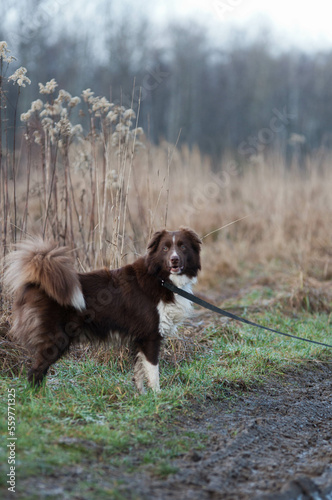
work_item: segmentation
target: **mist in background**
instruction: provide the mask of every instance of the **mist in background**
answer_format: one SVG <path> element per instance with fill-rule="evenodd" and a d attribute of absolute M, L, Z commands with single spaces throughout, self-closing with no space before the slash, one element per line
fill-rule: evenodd
<path fill-rule="evenodd" d="M 38 98 L 38 83 L 55 78 L 60 87 L 75 95 L 81 95 L 82 90 L 90 88 L 98 95 L 107 97 L 112 103 L 120 103 L 139 112 L 139 125 L 143 127 L 148 139 L 157 144 L 162 140 L 197 147 L 204 154 L 210 155 L 216 164 L 227 153 L 246 159 L 275 150 L 291 162 L 295 156 L 300 163 L 307 155 L 329 150 L 332 143 L 332 47 L 328 42 L 321 44 L 304 43 L 305 37 L 302 29 L 299 43 L 284 36 L 281 28 L 264 15 L 257 15 L 254 20 L 243 15 L 250 2 L 230 0 L 206 2 L 206 8 L 197 8 L 197 3 L 127 2 L 102 0 L 86 5 L 79 1 L 59 0 L 18 0 L 14 3 L 1 0 L 0 40 L 6 40 L 12 52 L 17 58 L 17 66 L 25 66 L 32 83 L 21 95 L 19 113 L 29 109 L 31 101 Z M 16 88 L 9 84 L 8 115 L 12 114 L 16 101 Z"/>

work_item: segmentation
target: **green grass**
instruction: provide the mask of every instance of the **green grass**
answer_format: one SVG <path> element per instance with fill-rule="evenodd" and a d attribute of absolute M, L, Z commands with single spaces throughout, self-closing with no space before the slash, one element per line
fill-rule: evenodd
<path fill-rule="evenodd" d="M 161 393 L 156 395 L 152 392 L 139 396 L 131 382 L 132 372 L 129 367 L 124 371 L 117 364 L 103 365 L 92 359 L 77 362 L 69 357 L 59 362 L 46 385 L 36 392 L 28 387 L 24 378 L 0 378 L 1 414 L 0 426 L 2 435 L 7 437 L 7 389 L 16 388 L 16 428 L 17 444 L 16 455 L 20 481 L 30 476 L 45 477 L 62 468 L 85 467 L 89 468 L 91 464 L 106 463 L 129 473 L 142 467 L 147 467 L 154 474 L 163 478 L 176 471 L 170 460 L 187 452 L 204 447 L 206 436 L 187 429 L 182 416 L 190 413 L 193 402 L 204 402 L 206 398 L 215 399 L 230 398 L 235 391 L 241 391 L 263 380 L 271 373 L 285 376 L 287 369 L 301 366 L 311 360 L 331 359 L 331 350 L 286 338 L 233 322 L 221 327 L 216 319 L 216 326 L 205 330 L 198 340 L 201 347 L 191 362 L 183 361 L 178 364 L 161 361 Z M 250 315 L 251 320 L 287 332 L 324 342 L 331 343 L 331 318 L 326 314 L 301 314 L 301 320 L 282 315 L 280 311 Z M 0 452 L 2 488 L 6 489 L 7 458 L 8 452 L 6 447 L 2 445 Z M 115 479 L 114 487 L 108 498 L 122 498 Z M 107 498 L 106 492 L 99 494 L 94 490 L 95 497 L 87 493 L 87 498 Z M 79 491 L 89 491 L 82 478 Z"/>

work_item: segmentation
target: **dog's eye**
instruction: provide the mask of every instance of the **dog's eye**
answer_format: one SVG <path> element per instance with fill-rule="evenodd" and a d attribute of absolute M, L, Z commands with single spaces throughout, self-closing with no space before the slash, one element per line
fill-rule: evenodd
<path fill-rule="evenodd" d="M 185 245 L 181 245 L 181 250 L 186 250 L 186 246 Z"/>
<path fill-rule="evenodd" d="M 166 252 L 170 249 L 166 246 L 164 246 L 163 249 L 164 252 Z"/>

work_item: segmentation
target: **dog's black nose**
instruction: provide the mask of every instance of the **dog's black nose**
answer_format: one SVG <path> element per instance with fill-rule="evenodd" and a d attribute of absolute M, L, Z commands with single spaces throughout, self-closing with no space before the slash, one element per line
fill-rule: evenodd
<path fill-rule="evenodd" d="M 171 258 L 171 264 L 174 265 L 178 265 L 179 261 L 179 258 L 175 256 Z"/>

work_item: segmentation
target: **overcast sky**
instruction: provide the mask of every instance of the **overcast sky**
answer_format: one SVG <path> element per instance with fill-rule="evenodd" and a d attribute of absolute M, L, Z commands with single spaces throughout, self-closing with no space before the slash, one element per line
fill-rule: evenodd
<path fill-rule="evenodd" d="M 332 48 L 332 30 L 331 26 L 332 6 L 327 0 L 317 0 L 309 2 L 297 0 L 139 0 L 97 0 L 87 3 L 82 9 L 82 0 L 43 0 L 39 5 L 36 12 L 29 12 L 26 21 L 29 25 L 32 21 L 36 26 L 41 18 L 43 26 L 52 20 L 59 28 L 64 25 L 82 33 L 89 33 L 92 38 L 101 38 L 107 34 L 107 19 L 115 20 L 121 12 L 126 12 L 125 17 L 130 16 L 131 22 L 141 16 L 150 18 L 157 29 L 164 26 L 170 21 L 194 20 L 204 25 L 211 38 L 222 44 L 233 26 L 243 28 L 247 38 L 254 38 L 265 26 L 272 34 L 272 39 L 282 51 L 295 46 L 307 50 L 328 49 Z M 6 22 L 10 29 L 11 21 L 15 22 L 22 14 L 18 5 L 10 0 L 1 0 L 6 6 Z M 29 6 L 29 0 L 23 0 L 25 4 Z M 105 19 L 105 10 L 109 12 Z"/>
<path fill-rule="evenodd" d="M 197 0 L 158 0 L 151 3 L 151 14 L 161 19 L 186 17 L 190 16 L 199 19 L 213 30 L 220 28 L 220 30 L 225 29 L 230 25 L 244 27 L 249 32 L 255 33 L 263 25 L 271 26 L 282 46 L 292 45 L 301 46 L 308 49 L 312 49 L 332 47 L 332 29 L 331 25 L 332 11 L 332 4 L 327 0 L 318 0 L 306 2 L 302 0 Z"/>
<path fill-rule="evenodd" d="M 332 4 L 327 0 L 316 0 L 307 2 L 303 0 L 168 0 L 112 0 L 109 5 L 115 13 L 127 7 L 132 17 L 147 16 L 157 24 L 163 25 L 170 20 L 188 20 L 193 19 L 203 24 L 213 37 L 224 37 L 232 26 L 244 28 L 248 36 L 254 37 L 265 26 L 270 29 L 281 49 L 285 49 L 295 46 L 310 50 L 332 48 Z M 91 2 L 90 7 L 95 10 L 95 14 L 98 15 L 98 0 Z M 69 9 L 73 4 L 73 0 L 68 3 Z M 80 1 L 78 10 L 82 11 Z"/>

